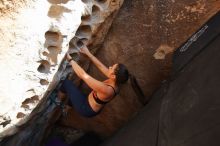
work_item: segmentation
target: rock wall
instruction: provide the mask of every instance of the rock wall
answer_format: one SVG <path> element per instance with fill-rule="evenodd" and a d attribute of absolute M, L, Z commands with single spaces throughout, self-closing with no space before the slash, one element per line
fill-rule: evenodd
<path fill-rule="evenodd" d="M 220 9 L 219 5 L 219 1 L 199 0 L 195 1 L 183 0 L 167 0 L 163 1 L 155 0 L 126 0 L 117 18 L 114 22 L 106 38 L 105 37 L 112 22 L 124 0 L 50 0 L 14 1 L 0 0 L 0 19 L 2 23 L 0 25 L 1 38 L 0 43 L 0 66 L 2 69 L 0 77 L 1 84 L 0 93 L 1 112 L 0 113 L 0 139 L 3 139 L 0 145 L 40 145 L 44 136 L 50 132 L 51 127 L 60 115 L 60 110 L 55 108 L 47 99 L 47 97 L 65 73 L 66 64 L 63 60 L 64 55 L 69 48 L 77 53 L 77 41 L 80 40 L 89 46 L 92 51 L 98 50 L 96 55 L 107 65 L 119 62 L 124 63 L 129 69 L 131 73 L 135 75 L 145 94 L 147 100 L 153 92 L 159 85 L 169 74 L 172 56 L 172 52 L 209 18 Z M 94 131 L 100 135 L 105 136 L 110 136 L 138 111 L 141 107 L 141 105 L 131 88 L 130 83 L 122 87 L 121 92 L 117 98 L 107 105 L 100 115 L 90 119 L 81 117 L 72 110 L 66 119 L 61 119 L 59 124 L 87 131 Z M 92 65 L 89 71 L 95 78 L 105 79 Z M 88 67 L 88 62 L 82 58 L 79 59 L 82 65 Z M 13 136 L 4 139 L 9 135 Z M 19 131 L 15 136 L 13 134 Z M 85 88 L 84 84 L 81 88 Z"/>
<path fill-rule="evenodd" d="M 0 80 L 2 84 L 0 86 L 0 140 L 7 136 L 12 136 L 5 139 L 0 145 L 41 145 L 44 134 L 48 134 L 51 124 L 55 122 L 60 116 L 60 111 L 56 109 L 54 105 L 49 101 L 48 97 L 63 76 L 64 77 L 68 73 L 67 62 L 63 60 L 65 53 L 69 50 L 76 53 L 76 58 L 78 54 L 77 44 L 80 40 L 91 47 L 95 47 L 102 43 L 114 17 L 124 0 L 111 1 L 113 0 L 64 0 L 14 1 L 0 0 L 1 15 L 0 34 L 3 39 L 0 40 L 0 63 L 1 71 Z M 12 135 L 18 132 L 18 134 Z"/>
<path fill-rule="evenodd" d="M 147 101 L 163 80 L 167 78 L 169 75 L 172 62 L 172 52 L 179 46 L 204 23 L 213 15 L 220 10 L 220 1 L 198 0 L 162 0 L 125 0 L 119 13 L 114 21 L 102 47 L 99 50 L 95 55 L 107 65 L 111 65 L 118 62 L 124 63 L 129 69 L 132 74 L 136 76 L 138 82 L 143 90 Z M 77 118 L 80 116 L 73 111 L 67 119 L 63 119 L 60 123 L 66 126 L 76 127 L 80 129 L 91 130 L 96 132 L 103 136 L 107 136 L 111 135 L 127 121 L 132 118 L 135 113 L 141 108 L 140 102 L 131 87 L 130 83 L 122 87 L 120 94 L 111 102 L 107 105 L 100 115 L 91 119 Z M 93 76 L 100 79 L 104 79 L 104 76 L 93 66 L 91 66 L 89 72 Z"/>
<path fill-rule="evenodd" d="M 162 0 L 136 0 L 130 1 L 125 1 L 106 38 L 102 49 L 97 54 L 98 57 L 109 65 L 117 62 L 121 62 L 128 66 L 130 72 L 136 76 L 146 96 L 151 95 L 154 90 L 167 75 L 169 75 L 170 69 L 172 62 L 172 52 L 188 39 L 193 33 L 213 15 L 220 10 L 220 1 L 200 0 Z M 126 97 L 130 95 L 133 96 L 131 88 L 127 87 L 124 94 Z M 95 74 L 96 70 L 91 68 L 93 74 Z"/>

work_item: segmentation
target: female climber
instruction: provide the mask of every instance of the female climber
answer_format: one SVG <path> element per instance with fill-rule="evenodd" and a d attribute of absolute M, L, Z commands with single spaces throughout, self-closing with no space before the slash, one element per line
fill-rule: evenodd
<path fill-rule="evenodd" d="M 99 81 L 92 77 L 83 70 L 73 59 L 68 52 L 66 56 L 67 60 L 78 77 L 80 78 L 92 89 L 91 93 L 87 96 L 82 93 L 73 83 L 73 82 L 68 79 L 64 80 L 63 84 L 62 84 L 58 93 L 58 98 L 62 99 L 67 95 L 72 105 L 77 112 L 83 116 L 88 117 L 92 117 L 98 114 L 103 109 L 104 105 L 111 101 L 119 92 L 121 90 L 119 89 L 121 84 L 126 83 L 130 76 L 126 67 L 122 64 L 115 64 L 111 66 L 108 68 L 102 63 L 91 53 L 90 52 L 86 46 L 85 46 L 81 48 L 80 49 L 80 53 L 81 53 L 87 56 L 95 65 L 107 78 L 105 81 Z M 133 77 L 133 83 L 137 84 L 136 80 Z M 143 97 L 143 92 L 139 90 L 139 95 L 140 93 Z M 138 87 L 140 90 L 139 86 Z"/>

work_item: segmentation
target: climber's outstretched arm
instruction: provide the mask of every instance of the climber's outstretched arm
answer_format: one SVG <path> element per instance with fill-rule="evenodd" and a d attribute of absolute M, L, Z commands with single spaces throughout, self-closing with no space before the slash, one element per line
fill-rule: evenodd
<path fill-rule="evenodd" d="M 71 63 L 69 64 L 73 67 L 72 68 L 79 78 L 81 78 L 88 86 L 94 90 L 99 92 L 106 93 L 107 89 L 108 91 L 108 86 L 107 86 L 102 82 L 95 79 L 85 72 L 83 68 L 76 63 L 68 53 L 67 54 L 67 60 Z"/>
<path fill-rule="evenodd" d="M 90 58 L 90 59 L 101 72 L 107 77 L 108 77 L 108 68 L 100 61 L 92 54 L 91 53 L 88 49 L 87 47 L 82 47 L 80 50 L 80 52 L 84 54 Z"/>

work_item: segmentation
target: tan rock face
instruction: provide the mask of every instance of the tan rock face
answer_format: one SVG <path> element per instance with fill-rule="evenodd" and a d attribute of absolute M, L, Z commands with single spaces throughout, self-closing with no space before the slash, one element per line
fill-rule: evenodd
<path fill-rule="evenodd" d="M 1 10 L 0 19 L 0 35 L 2 39 L 0 41 L 0 69 L 1 67 L 0 80 L 1 83 L 0 88 L 0 139 L 6 136 L 13 134 L 19 129 L 15 128 L 25 123 L 35 115 L 35 113 L 30 114 L 38 104 L 38 110 L 42 111 L 46 107 L 46 103 L 39 105 L 39 104 L 57 84 L 62 76 L 65 69 L 66 63 L 62 61 L 65 54 L 69 48 L 73 51 L 77 52 L 78 51 L 76 47 L 78 39 L 91 46 L 101 44 L 108 29 L 111 23 L 102 28 L 102 36 L 95 36 L 99 30 L 99 28 L 110 15 L 111 22 L 115 14 L 122 4 L 123 0 L 112 1 L 110 0 L 103 1 L 71 0 L 47 0 L 31 1 L 27 2 L 23 1 L 16 1 L 18 4 L 13 1 L 2 0 L 0 3 Z M 97 38 L 103 38 L 98 40 Z"/>
<path fill-rule="evenodd" d="M 172 52 L 179 46 L 206 21 L 220 9 L 220 5 L 219 1 L 213 1 L 203 0 L 199 1 L 195 0 L 191 1 L 185 0 L 166 0 L 162 1 L 148 0 L 125 0 L 125 1 L 106 38 L 104 44 L 97 53 L 96 56 L 107 65 L 111 65 L 118 62 L 124 63 L 127 66 L 131 73 L 135 75 L 145 94 L 147 99 L 160 84 L 162 80 L 166 79 L 169 74 L 170 68 L 171 66 Z M 88 130 L 92 130 L 98 133 L 102 136 L 111 135 L 136 112 L 140 109 L 140 104 L 129 83 L 123 86 L 119 95 L 110 103 L 104 109 L 101 114 L 94 118 L 90 119 L 79 118 L 79 115 L 71 113 L 68 119 L 62 121 L 62 124 Z M 99 79 L 104 79 L 104 76 L 92 65 L 89 72 L 95 77 Z"/>

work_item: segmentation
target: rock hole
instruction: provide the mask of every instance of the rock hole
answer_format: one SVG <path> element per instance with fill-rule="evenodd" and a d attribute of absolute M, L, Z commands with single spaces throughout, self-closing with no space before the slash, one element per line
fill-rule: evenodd
<path fill-rule="evenodd" d="M 78 40 L 76 44 L 78 48 L 80 48 L 84 46 L 84 43 L 80 40 Z"/>
<path fill-rule="evenodd" d="M 73 52 L 78 52 L 79 51 L 77 47 L 76 42 L 78 39 L 77 37 L 77 40 L 75 36 L 69 43 L 69 49 L 70 53 Z"/>
<path fill-rule="evenodd" d="M 48 56 L 49 54 L 49 53 L 45 51 L 42 53 L 44 56 Z"/>
<path fill-rule="evenodd" d="M 23 104 L 20 106 L 26 110 L 30 110 L 30 106 L 25 104 Z"/>
<path fill-rule="evenodd" d="M 78 52 L 74 52 L 69 55 L 73 58 L 74 61 L 79 61 L 80 59 L 80 54 Z"/>
<path fill-rule="evenodd" d="M 17 119 L 25 117 L 25 114 L 21 112 L 17 113 L 17 116 L 15 117 L 19 118 Z"/>
<path fill-rule="evenodd" d="M 84 15 L 86 16 L 82 16 L 81 19 L 83 21 L 90 21 L 91 20 L 91 16 L 89 15 Z"/>
<path fill-rule="evenodd" d="M 95 34 L 93 34 L 92 37 L 94 39 L 98 36 Z"/>
<path fill-rule="evenodd" d="M 96 14 L 100 12 L 100 8 L 98 6 L 94 5 L 93 4 L 92 10 L 92 14 Z"/>
<path fill-rule="evenodd" d="M 83 42 L 84 45 L 87 45 L 89 40 L 86 38 L 81 38 L 80 41 Z"/>
<path fill-rule="evenodd" d="M 45 60 L 41 60 L 43 61 L 40 61 L 40 64 L 37 70 L 39 71 L 37 72 L 44 73 L 49 73 L 50 71 L 50 66 L 51 66 L 49 62 Z"/>
<path fill-rule="evenodd" d="M 71 40 L 69 44 L 69 48 L 72 49 L 76 48 L 79 52 L 78 48 L 79 50 L 82 46 L 86 46 L 87 45 L 89 40 L 86 38 L 81 38 L 75 37 L 72 39 Z"/>
<path fill-rule="evenodd" d="M 52 18 L 60 18 L 61 17 L 63 13 L 70 13 L 71 11 L 71 10 L 63 6 L 57 5 L 52 5 L 49 10 L 47 15 Z"/>
<path fill-rule="evenodd" d="M 39 96 L 37 95 L 33 96 L 32 95 L 31 100 L 34 101 L 32 102 L 39 101 Z"/>
<path fill-rule="evenodd" d="M 3 127 L 3 128 L 9 124 L 11 123 L 11 119 L 10 116 L 6 116 L 8 117 L 1 115 L 0 116 L 0 125 L 4 126 Z"/>
<path fill-rule="evenodd" d="M 117 5 L 117 1 L 116 0 L 112 0 L 111 3 L 112 6 L 116 6 Z"/>
<path fill-rule="evenodd" d="M 32 102 L 31 101 L 31 100 L 32 99 L 29 98 L 25 99 L 22 103 L 22 105 L 26 105 Z"/>
<path fill-rule="evenodd" d="M 45 39 L 46 39 L 45 43 L 45 47 L 52 46 L 60 46 L 61 44 L 62 38 L 60 33 L 58 32 L 47 31 L 45 34 Z"/>
<path fill-rule="evenodd" d="M 22 103 L 22 105 L 32 104 L 36 102 L 37 101 L 39 101 L 39 96 L 37 95 L 35 95 L 30 98 L 26 98 Z"/>
<path fill-rule="evenodd" d="M 43 79 L 41 79 L 40 82 L 41 85 L 48 85 L 49 83 L 47 80 Z"/>
<path fill-rule="evenodd" d="M 65 4 L 70 0 L 48 0 L 49 3 L 54 4 L 59 4 L 64 3 Z"/>
<path fill-rule="evenodd" d="M 48 39 L 59 40 L 60 36 L 61 35 L 57 32 L 47 31 L 45 34 L 45 38 Z"/>
<path fill-rule="evenodd" d="M 90 16 L 92 16 L 91 20 L 93 20 L 97 22 L 98 22 L 102 19 L 103 19 L 100 15 L 100 8 L 98 6 L 94 5 L 93 4 L 92 11 L 92 15 Z"/>
<path fill-rule="evenodd" d="M 70 55 L 75 61 L 79 61 L 80 57 L 80 53 L 78 52 L 81 50 L 79 50 L 84 44 L 79 38 L 75 37 L 70 41 L 69 46 Z"/>
<path fill-rule="evenodd" d="M 76 33 L 76 36 L 84 38 L 85 36 L 85 38 L 89 38 L 91 34 L 91 29 L 90 25 L 83 25 L 81 26 L 80 26 Z"/>

